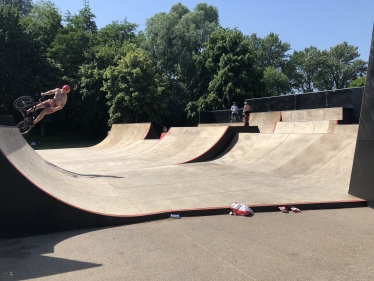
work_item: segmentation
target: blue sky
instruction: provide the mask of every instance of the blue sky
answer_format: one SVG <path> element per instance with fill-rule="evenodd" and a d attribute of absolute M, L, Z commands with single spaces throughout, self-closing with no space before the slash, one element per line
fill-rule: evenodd
<path fill-rule="evenodd" d="M 246 35 L 256 33 L 261 38 L 272 32 L 277 33 L 282 41 L 290 43 L 292 50 L 300 51 L 312 45 L 321 50 L 327 49 L 345 41 L 352 45 L 357 47 L 362 59 L 367 61 L 369 57 L 370 45 L 374 20 L 374 0 L 247 0 L 213 0 L 207 1 L 186 0 L 182 1 L 160 0 L 89 0 L 90 9 L 96 17 L 95 21 L 99 29 L 115 20 L 121 21 L 126 18 L 129 22 L 138 24 L 140 29 L 144 29 L 146 19 L 160 12 L 168 12 L 173 4 L 180 2 L 191 10 L 195 7 L 197 3 L 204 2 L 217 8 L 219 13 L 219 18 L 221 26 L 228 28 L 236 27 Z M 63 15 L 67 10 L 76 15 L 83 6 L 83 0 L 52 0 Z"/>

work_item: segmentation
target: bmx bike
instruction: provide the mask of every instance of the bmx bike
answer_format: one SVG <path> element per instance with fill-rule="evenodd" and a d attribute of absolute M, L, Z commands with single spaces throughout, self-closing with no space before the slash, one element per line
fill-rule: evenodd
<path fill-rule="evenodd" d="M 241 114 L 241 115 L 240 119 L 242 123 L 249 123 L 249 114 L 247 117 L 244 112 Z"/>
<path fill-rule="evenodd" d="M 15 109 L 20 111 L 24 119 L 24 120 L 20 122 L 16 125 L 18 129 L 19 129 L 21 134 L 26 134 L 32 130 L 33 126 L 32 127 L 33 122 L 36 117 L 36 105 L 44 101 L 46 99 L 43 97 L 41 97 L 38 102 L 34 102 L 33 98 L 30 96 L 22 96 L 18 98 L 13 102 L 13 106 Z M 24 114 L 26 110 L 30 109 L 31 107 L 32 109 L 28 114 Z"/>
<path fill-rule="evenodd" d="M 238 122 L 245 123 L 247 122 L 247 117 L 246 117 L 244 112 L 239 116 L 238 114 L 237 119 L 233 116 L 231 114 L 230 119 L 230 123 Z"/>

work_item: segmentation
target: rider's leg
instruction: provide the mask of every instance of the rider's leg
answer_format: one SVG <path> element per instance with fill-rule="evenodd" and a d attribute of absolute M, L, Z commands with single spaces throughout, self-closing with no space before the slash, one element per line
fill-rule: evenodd
<path fill-rule="evenodd" d="M 37 117 L 33 122 L 33 126 L 34 125 L 38 122 L 44 118 L 44 116 L 49 114 L 53 113 L 53 108 L 51 107 L 47 108 L 45 108 Z"/>
<path fill-rule="evenodd" d="M 41 103 L 39 103 L 39 104 L 35 106 L 30 108 L 27 110 L 25 110 L 26 115 L 30 113 L 32 111 L 36 111 L 42 108 L 44 108 L 44 105 Z"/>

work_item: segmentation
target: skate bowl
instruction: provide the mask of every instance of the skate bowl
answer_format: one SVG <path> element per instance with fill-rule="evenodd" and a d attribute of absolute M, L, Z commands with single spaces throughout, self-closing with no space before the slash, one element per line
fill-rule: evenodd
<path fill-rule="evenodd" d="M 123 224 L 168 217 L 173 211 L 185 215 L 227 213 L 232 202 L 239 201 L 249 204 L 256 210 L 273 210 L 280 204 L 297 204 L 304 207 L 315 206 L 362 206 L 365 201 L 347 194 L 355 140 L 355 135 L 321 134 L 266 134 L 235 132 L 229 145 L 213 159 L 198 163 L 179 164 L 193 161 L 217 144 L 228 129 L 224 127 L 188 128 L 172 128 L 163 139 L 144 151 L 124 157 L 117 157 L 97 154 L 95 159 L 88 150 L 81 149 L 78 160 L 69 158 L 63 149 L 48 150 L 54 152 L 53 158 L 43 158 L 28 145 L 16 127 L 8 126 L 0 126 L 0 160 L 2 169 L 0 175 L 2 194 L 0 208 L 3 215 L 0 220 L 0 237 L 15 237 L 89 227 Z M 244 129 L 249 127 L 230 127 Z"/>

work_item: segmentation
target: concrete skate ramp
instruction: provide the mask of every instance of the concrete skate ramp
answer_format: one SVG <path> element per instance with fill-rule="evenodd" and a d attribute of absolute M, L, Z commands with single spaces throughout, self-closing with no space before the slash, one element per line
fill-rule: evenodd
<path fill-rule="evenodd" d="M 106 149 L 115 147 L 115 149 L 119 149 L 127 146 L 134 143 L 139 140 L 148 139 L 159 139 L 151 123 L 137 123 L 133 124 L 113 124 L 109 133 L 107 137 L 103 141 L 96 145 L 91 148 L 97 149 L 98 148 L 102 149 Z"/>
<path fill-rule="evenodd" d="M 285 133 L 289 134 L 294 133 L 296 134 L 305 133 L 315 134 L 328 133 L 330 134 L 339 132 L 338 131 L 338 126 L 337 121 L 303 121 L 299 122 L 277 122 L 276 129 L 275 127 L 274 133 Z"/>
<path fill-rule="evenodd" d="M 358 129 L 358 125 L 346 125 L 338 124 L 337 121 L 329 121 L 311 121 L 289 122 L 278 122 L 275 129 L 274 133 L 299 134 L 303 134 L 307 133 L 312 134 L 322 134 L 320 133 L 329 134 L 353 134 L 357 135 Z"/>
<path fill-rule="evenodd" d="M 258 126 L 260 131 L 260 133 L 273 133 L 277 122 L 281 121 L 281 112 L 262 112 L 258 113 L 251 113 L 250 116 L 249 125 L 252 126 Z"/>
<path fill-rule="evenodd" d="M 343 135 L 331 134 L 253 134 L 246 135 L 239 134 L 239 137 L 234 146 L 218 159 L 214 160 L 215 163 L 224 164 L 230 164 L 236 166 L 244 167 L 247 171 L 259 173 L 266 173 L 271 172 L 272 177 L 298 178 L 307 176 L 319 171 L 323 174 L 327 165 L 338 168 L 334 172 L 324 176 L 331 179 L 331 183 L 337 182 L 343 175 L 346 184 L 345 188 L 348 188 L 349 178 L 349 172 L 352 166 L 356 135 L 352 134 Z M 349 157 L 344 161 L 339 161 L 344 157 Z"/>
<path fill-rule="evenodd" d="M 98 158 L 103 159 L 110 159 L 132 155 L 139 153 L 149 148 L 157 143 L 159 139 L 151 123 L 136 123 L 134 124 L 115 124 L 113 125 L 109 134 L 104 140 L 95 146 L 83 148 L 71 148 L 38 150 L 37 153 L 44 158 L 54 160 L 60 164 L 64 163 L 64 159 L 69 159 L 69 162 L 73 160 L 77 162 L 88 161 L 90 158 L 92 162 Z"/>
<path fill-rule="evenodd" d="M 210 127 L 225 126 L 223 127 L 232 126 L 244 126 L 244 123 L 240 122 L 235 122 L 231 123 L 216 123 L 202 124 L 198 124 L 198 127 Z"/>
<path fill-rule="evenodd" d="M 343 108 L 339 107 L 340 108 L 328 108 L 312 109 L 304 110 L 282 111 L 281 113 L 282 117 L 282 121 L 286 122 L 299 121 L 312 121 L 333 120 L 331 121 L 339 120 L 343 120 Z"/>
<path fill-rule="evenodd" d="M 121 224 L 169 217 L 171 212 L 180 212 L 187 215 L 209 213 L 213 210 L 224 213 L 232 202 L 239 201 L 250 205 L 255 208 L 288 204 L 330 203 L 336 205 L 340 202 L 354 203 L 363 201 L 347 194 L 348 178 L 356 137 L 352 135 L 322 134 L 261 134 L 235 133 L 231 143 L 221 156 L 212 161 L 179 165 L 169 165 L 193 158 L 209 146 L 204 142 L 216 143 L 220 132 L 225 132 L 219 128 L 173 128 L 164 139 L 169 140 L 162 144 L 163 139 L 150 149 L 133 156 L 107 161 L 103 158 L 89 165 L 85 163 L 80 167 L 75 160 L 64 159 L 69 168 L 59 166 L 39 156 L 24 140 L 17 128 L 2 126 L 0 130 L 0 181 L 1 185 L 0 210 L 0 237 L 12 237 L 89 227 Z M 159 154 L 157 147 L 160 143 L 164 146 L 163 153 Z M 198 138 L 200 145 L 204 144 L 205 148 L 201 150 L 195 142 Z M 186 138 L 191 134 L 195 135 L 195 140 Z M 61 153 L 58 157 L 63 158 L 65 154 Z M 183 154 L 184 149 L 190 153 Z M 185 139 L 185 145 L 180 139 Z M 169 150 L 176 150 L 169 154 Z"/>
<path fill-rule="evenodd" d="M 353 124 L 351 125 L 338 125 L 338 128 L 337 133 L 340 134 L 358 134 L 358 130 L 359 126 L 358 124 Z"/>
<path fill-rule="evenodd" d="M 36 152 L 42 157 L 52 162 L 56 165 L 60 166 L 64 166 L 64 163 L 70 163 L 73 161 L 77 164 L 92 163 L 93 165 L 99 161 L 105 160 L 106 161 L 113 161 L 118 158 L 128 157 L 134 155 L 138 154 L 145 151 L 159 142 L 159 139 L 148 139 L 144 140 L 139 140 L 131 144 L 124 147 L 118 147 L 114 145 L 105 149 L 99 148 L 95 149 L 91 147 L 89 148 L 72 148 L 54 149 L 50 149 L 36 150 Z"/>
<path fill-rule="evenodd" d="M 258 127 L 246 127 L 242 126 L 233 128 L 220 126 L 218 127 L 172 127 L 163 139 L 148 145 L 148 142 L 154 140 L 142 140 L 121 149 L 109 150 L 100 150 L 93 152 L 85 150 L 37 150 L 40 155 L 56 165 L 66 169 L 73 169 L 76 171 L 87 172 L 87 169 L 93 169 L 108 162 L 115 163 L 127 158 L 132 168 L 148 168 L 161 165 L 198 162 L 210 160 L 222 153 L 230 144 L 237 133 L 258 133 Z M 72 163 L 74 167 L 70 167 Z M 117 168 L 113 167 L 114 171 Z"/>
<path fill-rule="evenodd" d="M 235 144 L 218 159 L 211 162 L 219 166 L 231 166 L 233 171 L 240 169 L 246 172 L 246 182 L 237 184 L 241 186 L 241 190 L 250 189 L 250 186 L 257 186 L 246 201 L 250 204 L 258 204 L 257 199 L 252 201 L 258 192 L 262 194 L 262 200 L 273 195 L 281 197 L 281 190 L 287 193 L 289 202 L 301 202 L 299 195 L 303 194 L 304 200 L 314 202 L 347 200 L 353 202 L 360 199 L 347 195 L 349 184 L 356 138 L 354 134 L 343 135 L 333 134 L 269 134 L 247 135 L 239 134 Z M 239 176 L 234 177 L 235 172 L 233 176 L 237 182 Z"/>

